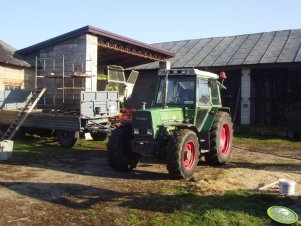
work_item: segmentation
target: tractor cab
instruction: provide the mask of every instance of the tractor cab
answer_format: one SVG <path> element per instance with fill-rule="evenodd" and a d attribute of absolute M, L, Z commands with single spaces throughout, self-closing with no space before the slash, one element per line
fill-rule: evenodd
<path fill-rule="evenodd" d="M 160 108 L 161 114 L 165 114 L 163 109 L 170 109 L 165 111 L 170 112 L 171 109 L 180 108 L 183 113 L 183 122 L 184 122 L 196 125 L 197 129 L 201 130 L 205 122 L 210 110 L 218 109 L 221 105 L 220 88 L 224 88 L 219 79 L 225 79 L 225 73 L 220 76 L 216 74 L 196 69 L 173 69 L 169 70 L 160 70 L 158 74 L 159 78 L 157 94 L 155 99 L 154 108 Z"/>
<path fill-rule="evenodd" d="M 218 87 L 219 81 L 218 83 L 219 76 L 216 74 L 196 69 L 172 69 L 170 70 L 160 70 L 158 74 L 159 76 L 159 81 L 158 90 L 156 98 L 155 106 L 162 106 L 164 109 L 168 106 L 175 106 L 179 105 L 181 106 L 185 105 L 190 106 L 194 105 L 207 104 L 220 105 L 220 96 Z M 213 100 L 211 102 L 211 96 Z"/>

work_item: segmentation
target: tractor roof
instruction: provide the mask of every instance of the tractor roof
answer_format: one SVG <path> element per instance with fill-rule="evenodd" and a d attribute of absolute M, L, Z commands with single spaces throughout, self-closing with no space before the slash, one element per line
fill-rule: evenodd
<path fill-rule="evenodd" d="M 159 76 L 164 76 L 167 72 L 170 75 L 195 75 L 203 77 L 210 79 L 218 79 L 219 77 L 218 75 L 213 73 L 196 69 L 190 68 L 191 69 L 184 68 L 180 68 L 178 69 L 171 69 L 167 70 L 163 69 L 164 70 L 159 70 Z"/>

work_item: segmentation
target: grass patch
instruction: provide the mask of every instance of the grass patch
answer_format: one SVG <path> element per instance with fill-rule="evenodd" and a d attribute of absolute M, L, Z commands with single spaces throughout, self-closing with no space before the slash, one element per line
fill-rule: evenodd
<path fill-rule="evenodd" d="M 293 201 L 284 197 L 261 193 L 245 191 L 235 191 L 224 194 L 210 195 L 199 195 L 189 186 L 174 187 L 173 195 L 169 189 L 166 193 L 162 192 L 158 194 L 149 194 L 145 196 L 135 198 L 122 204 L 128 208 L 131 214 L 127 223 L 130 225 L 147 220 L 150 225 L 179 225 L 183 226 L 198 225 L 257 225 L 269 225 L 273 222 L 267 216 L 266 211 L 270 206 L 279 205 L 289 206 L 293 204 Z"/>
<path fill-rule="evenodd" d="M 265 147 L 262 145 L 267 145 L 271 147 L 275 147 L 289 149 L 293 149 L 300 150 L 301 152 L 301 142 L 296 140 L 291 140 L 277 137 L 269 136 L 265 136 L 257 134 L 249 134 L 251 135 L 243 134 L 239 134 L 234 136 L 234 143 L 238 144 L 242 144 Z"/>
<path fill-rule="evenodd" d="M 47 158 L 54 159 L 64 154 L 75 154 L 83 152 L 97 152 L 106 148 L 106 143 L 102 141 L 98 141 L 79 139 L 75 146 L 71 148 L 65 148 L 60 146 L 55 137 L 41 137 L 33 135 L 34 136 L 25 136 L 21 138 L 14 139 L 14 143 L 13 160 L 20 161 L 25 160 L 23 161 L 34 160 L 41 158 Z"/>

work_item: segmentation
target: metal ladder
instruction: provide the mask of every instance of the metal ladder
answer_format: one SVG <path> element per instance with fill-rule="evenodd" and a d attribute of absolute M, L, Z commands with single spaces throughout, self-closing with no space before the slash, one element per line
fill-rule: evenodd
<path fill-rule="evenodd" d="M 2 134 L 1 140 L 11 140 L 14 136 L 15 134 L 22 125 L 28 116 L 29 114 L 34 108 L 37 104 L 41 97 L 42 97 L 46 90 L 46 88 L 42 88 L 44 89 L 37 89 L 33 92 L 32 96 L 28 101 L 21 111 L 15 119 L 10 125 L 3 135 Z"/>

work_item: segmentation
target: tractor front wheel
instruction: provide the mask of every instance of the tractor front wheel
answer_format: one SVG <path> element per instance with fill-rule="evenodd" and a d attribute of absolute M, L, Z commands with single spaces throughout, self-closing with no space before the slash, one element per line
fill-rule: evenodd
<path fill-rule="evenodd" d="M 210 132 L 210 148 L 209 152 L 205 154 L 205 159 L 208 164 L 215 165 L 221 165 L 225 164 L 229 161 L 232 149 L 233 129 L 233 124 L 232 124 L 230 115 L 226 112 L 217 112 L 213 123 Z"/>
<path fill-rule="evenodd" d="M 188 179 L 192 177 L 196 169 L 199 159 L 200 154 L 199 149 L 199 143 L 198 138 L 195 133 L 191 130 L 187 129 L 182 129 L 175 132 L 175 133 L 171 138 L 169 142 L 167 150 L 168 150 L 167 155 L 167 169 L 172 178 L 179 179 Z"/>
<path fill-rule="evenodd" d="M 132 151 L 132 147 L 131 142 L 133 139 L 131 128 L 132 127 L 128 125 L 124 125 L 119 127 L 114 130 L 109 138 L 109 140 L 107 145 L 108 155 L 108 159 L 110 164 L 113 169 L 120 171 L 127 171 L 131 170 L 136 167 L 140 159 L 141 155 Z"/>

